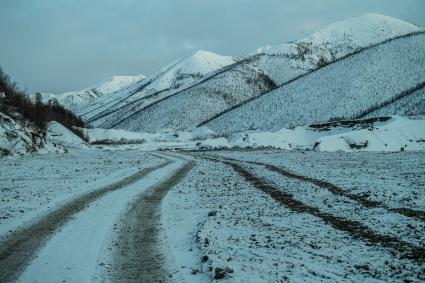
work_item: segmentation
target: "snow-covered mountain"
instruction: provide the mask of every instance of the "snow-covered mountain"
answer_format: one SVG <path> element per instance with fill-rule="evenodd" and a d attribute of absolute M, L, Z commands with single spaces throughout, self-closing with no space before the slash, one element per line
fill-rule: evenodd
<path fill-rule="evenodd" d="M 365 50 L 338 62 L 327 66 L 294 81 L 240 106 L 209 121 L 204 125 L 219 133 L 256 129 L 261 130 L 275 130 L 334 119 L 349 119 L 362 117 L 383 105 L 389 105 L 401 97 L 406 97 L 425 86 L 425 33 L 397 39 Z"/>
<path fill-rule="evenodd" d="M 238 60 L 204 51 L 200 51 L 185 59 L 178 60 L 151 76 L 106 96 L 96 98 L 92 104 L 77 112 L 94 127 L 154 132 L 169 129 L 185 129 L 206 125 L 219 133 L 240 131 L 251 129 L 271 130 L 339 118 L 356 118 L 385 107 L 402 98 L 406 100 L 413 91 L 417 91 L 425 80 L 423 69 L 424 45 L 423 40 L 425 29 L 397 19 L 375 14 L 368 14 L 338 22 L 315 32 L 303 39 L 290 43 L 260 48 L 255 52 Z"/>
<path fill-rule="evenodd" d="M 58 94 L 43 93 L 42 98 L 44 102 L 55 99 L 58 103 L 62 105 L 66 108 L 73 111 L 78 113 L 81 109 L 87 106 L 95 101 L 95 99 L 102 97 L 106 95 L 127 87 L 135 83 L 144 79 L 146 77 L 143 75 L 137 75 L 135 76 L 114 76 L 108 80 L 88 88 L 82 90 L 69 92 Z"/>
<path fill-rule="evenodd" d="M 289 43 L 278 45 L 261 47 L 257 51 L 258 56 L 250 56 L 254 61 L 251 63 L 259 67 L 279 85 L 291 80 L 299 76 L 354 53 L 377 44 L 402 36 L 423 31 L 423 29 L 415 25 L 393 18 L 377 14 L 366 14 L 361 16 L 343 20 L 332 24 L 311 34 L 305 38 Z"/>
<path fill-rule="evenodd" d="M 213 127 L 215 131 L 236 131 L 254 127 L 259 127 L 267 121 L 271 124 L 276 122 L 271 119 L 279 113 L 292 123 L 283 124 L 280 116 L 278 117 L 280 124 L 273 126 L 277 128 L 319 121 L 330 118 L 352 116 L 373 106 L 395 98 L 404 91 L 415 86 L 422 81 L 422 61 L 417 59 L 423 47 L 421 37 L 424 29 L 397 19 L 375 14 L 368 14 L 333 24 L 293 43 L 261 48 L 256 52 L 205 76 L 196 83 L 175 92 L 156 93 L 154 99 L 148 95 L 138 96 L 138 100 L 122 100 L 118 105 L 119 111 L 103 111 L 101 115 L 90 121 L 95 126 L 110 128 L 119 128 L 134 131 L 157 131 L 161 129 L 182 129 L 204 125 Z M 307 81 L 311 81 L 311 89 L 301 89 L 302 94 L 308 97 L 311 91 L 319 93 L 309 100 L 313 108 L 302 109 L 303 101 L 300 96 L 288 96 L 297 106 L 290 109 L 285 99 L 289 84 L 304 86 Z M 329 108 L 328 100 L 338 104 L 346 101 L 338 99 L 337 93 L 346 92 L 351 84 L 353 92 L 349 96 L 357 95 L 358 105 Z M 262 101 L 272 94 L 284 102 L 270 105 Z M 325 113 L 330 115 L 318 115 L 312 120 L 295 118 L 299 116 L 309 117 L 312 111 L 316 113 Z M 414 73 L 412 78 L 406 80 L 396 87 L 397 80 L 410 73 Z M 394 68 L 400 64 L 403 68 L 386 70 L 379 74 L 385 68 L 386 60 Z M 374 90 L 379 91 L 371 98 L 367 90 L 373 81 Z M 244 114 L 236 119 L 227 112 Z M 247 103 L 254 105 L 248 112 L 243 105 Z M 285 115 L 286 111 L 295 112 L 295 117 Z M 337 73 L 345 69 L 344 77 Z M 264 116 L 264 120 L 256 120 L 258 116 Z M 405 74 L 404 68 L 411 68 Z M 173 69 L 173 64 L 165 70 Z M 413 68 L 408 67 L 410 63 L 414 64 Z M 323 74 L 320 78 L 315 73 Z M 348 107 L 350 111 L 343 112 Z"/>
<path fill-rule="evenodd" d="M 180 59 L 165 67 L 155 74 L 138 83 L 134 84 L 130 87 L 117 92 L 104 98 L 97 99 L 94 103 L 80 112 L 83 118 L 95 126 L 108 127 L 112 127 L 120 121 L 137 112 L 149 105 L 174 94 L 198 82 L 208 75 L 219 69 L 237 62 L 234 58 L 227 56 L 222 56 L 206 51 L 199 51 L 189 57 L 184 59 Z"/>

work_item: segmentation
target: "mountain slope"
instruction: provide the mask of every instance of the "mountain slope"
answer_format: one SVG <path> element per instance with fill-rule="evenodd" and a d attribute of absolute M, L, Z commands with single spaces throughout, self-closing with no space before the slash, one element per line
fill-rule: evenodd
<path fill-rule="evenodd" d="M 114 92 L 133 84 L 136 82 L 143 80 L 146 77 L 142 75 L 138 75 L 136 76 L 114 76 L 109 80 L 83 90 L 77 91 L 68 92 L 60 94 L 55 94 L 43 93 L 42 96 L 44 102 L 48 102 L 50 100 L 56 99 L 58 103 L 64 106 L 64 107 L 77 113 L 83 108 L 92 103 L 98 98 Z"/>
<path fill-rule="evenodd" d="M 421 27 L 393 18 L 377 14 L 366 14 L 361 16 L 343 20 L 332 24 L 311 34 L 305 38 L 291 43 L 273 46 L 266 46 L 258 49 L 256 57 L 252 56 L 254 59 L 252 64 L 259 68 L 279 85 L 287 82 L 299 76 L 314 70 L 344 57 L 385 41 L 405 35 L 423 31 Z"/>
<path fill-rule="evenodd" d="M 247 103 L 204 124 L 217 132 L 222 133 L 247 130 L 249 129 L 276 130 L 280 128 L 313 123 L 342 117 L 347 118 L 357 117 L 369 109 L 386 102 L 391 101 L 407 90 L 415 88 L 425 82 L 425 34 L 418 34 L 396 39 L 361 52 L 338 62 L 327 66 L 318 70 Z"/>
<path fill-rule="evenodd" d="M 221 68 L 229 65 L 235 63 L 235 59 L 227 56 L 222 56 L 206 51 L 198 51 L 190 57 L 177 61 L 164 68 L 157 73 L 149 77 L 144 81 L 129 88 L 116 93 L 112 96 L 108 96 L 107 100 L 103 99 L 98 99 L 95 104 L 84 110 L 83 117 L 95 126 L 108 127 L 138 110 L 139 108 L 173 94 L 191 85 L 200 80 L 205 76 Z M 132 110 L 130 110 L 125 106 L 131 106 Z"/>
<path fill-rule="evenodd" d="M 421 86 L 423 87 L 413 92 L 394 100 L 395 101 L 390 101 L 368 113 L 363 117 L 376 117 L 389 115 L 412 116 L 425 116 L 425 86 Z"/>
<path fill-rule="evenodd" d="M 170 97 L 157 100 L 154 104 L 148 103 L 142 103 L 138 106 L 130 105 L 124 108 L 129 115 L 121 120 L 116 117 L 109 117 L 109 123 L 100 124 L 100 126 L 119 128 L 135 131 L 155 131 L 166 128 L 171 129 L 182 129 L 204 124 L 218 116 L 241 105 L 257 98 L 279 86 L 289 83 L 334 62 L 342 62 L 350 57 L 379 45 L 383 45 L 393 40 L 423 32 L 421 28 L 405 22 L 380 15 L 369 14 L 333 24 L 312 34 L 306 38 L 293 43 L 259 49 L 256 54 L 247 56 L 236 63 L 222 69 L 205 78 L 201 82 L 181 91 Z M 246 120 L 253 119 L 247 114 Z"/>
<path fill-rule="evenodd" d="M 115 128 L 120 128 L 133 131 L 149 131 L 153 132 L 159 129 L 182 129 L 195 126 L 201 121 L 207 119 L 211 116 L 250 98 L 259 94 L 267 92 L 277 87 L 266 75 L 257 69 L 245 64 L 237 64 L 231 68 L 208 79 L 201 83 L 187 89 L 166 99 L 161 100 L 138 111 L 113 126 Z"/>

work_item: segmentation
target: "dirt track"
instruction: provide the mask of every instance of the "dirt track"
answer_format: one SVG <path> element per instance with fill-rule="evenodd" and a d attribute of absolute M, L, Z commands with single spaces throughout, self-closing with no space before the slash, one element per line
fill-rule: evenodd
<path fill-rule="evenodd" d="M 178 271 L 169 270 L 165 265 L 173 260 L 170 256 L 164 253 L 163 244 L 160 240 L 159 234 L 160 224 L 160 207 L 162 200 L 170 189 L 182 180 L 195 165 L 195 161 L 190 161 L 165 180 L 157 185 L 154 186 L 132 203 L 123 218 L 123 221 L 119 236 L 116 244 L 118 253 L 114 254 L 114 260 L 112 266 L 107 269 L 109 281 L 116 282 L 166 282 L 170 281 L 174 282 L 178 281 Z"/>
<path fill-rule="evenodd" d="M 134 183 L 144 177 L 148 174 L 171 163 L 168 159 L 163 164 L 141 170 L 132 175 L 117 182 L 80 196 L 48 214 L 35 223 L 14 232 L 6 239 L 0 243 L 0 282 L 10 282 L 16 279 L 30 261 L 34 257 L 41 246 L 53 235 L 55 231 L 66 223 L 72 216 L 85 208 L 89 204 L 99 198 L 113 191 L 121 189 Z"/>

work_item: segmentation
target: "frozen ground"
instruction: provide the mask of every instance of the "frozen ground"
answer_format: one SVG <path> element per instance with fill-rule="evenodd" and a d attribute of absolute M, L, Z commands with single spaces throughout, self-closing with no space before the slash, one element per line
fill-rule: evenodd
<path fill-rule="evenodd" d="M 67 200 L 78 195 L 100 187 L 128 176 L 143 168 L 160 164 L 162 160 L 152 155 L 141 152 L 112 151 L 90 150 L 72 150 L 66 154 L 52 154 L 29 156 L 16 159 L 0 159 L 1 168 L 0 173 L 1 184 L 0 189 L 0 235 L 5 235 L 10 230 L 16 229 L 21 224 L 28 221 Z"/>
<path fill-rule="evenodd" d="M 163 216 L 168 239 L 173 242 L 172 249 L 187 282 L 202 282 L 222 277 L 223 282 L 416 282 L 425 280 L 424 249 L 424 209 L 425 159 L 422 153 L 396 154 L 353 154 L 288 151 L 226 151 L 218 152 L 196 153 L 197 166 L 184 181 L 168 194 L 163 204 L 165 212 Z M 266 167 L 253 164 L 236 162 L 237 166 L 201 159 L 204 154 L 273 164 L 304 176 L 325 180 L 336 185 L 344 192 L 340 194 L 326 188 L 327 183 L 313 183 L 277 174 Z M 406 211 L 397 208 L 412 209 Z M 409 211 L 418 213 L 410 215 Z"/>
<path fill-rule="evenodd" d="M 425 152 L 378 153 L 362 152 L 357 153 L 267 150 L 184 152 L 142 152 L 133 145 L 112 148 L 75 150 L 63 155 L 28 156 L 16 159 L 1 159 L 0 269 L 5 283 L 15 276 L 21 282 L 198 282 L 420 282 L 425 280 Z"/>

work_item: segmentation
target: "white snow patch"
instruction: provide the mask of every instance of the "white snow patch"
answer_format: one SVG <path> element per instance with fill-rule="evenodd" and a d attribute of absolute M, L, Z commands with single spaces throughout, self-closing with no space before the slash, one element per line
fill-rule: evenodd
<path fill-rule="evenodd" d="M 350 121 L 345 121 L 326 124 L 317 124 L 322 127 L 304 126 L 300 126 L 293 129 L 284 129 L 274 132 L 250 131 L 233 134 L 228 137 L 220 137 L 212 139 L 207 139 L 199 143 L 199 147 L 205 149 L 234 148 L 265 148 L 267 147 L 279 149 L 316 149 L 320 151 L 356 151 L 360 150 L 365 151 L 389 151 L 412 150 L 425 150 L 425 120 L 411 120 L 398 116 L 392 116 L 387 122 L 381 122 L 377 121 L 366 125 L 360 120 L 352 120 L 353 124 L 348 126 L 342 125 L 345 123 L 350 123 Z"/>
<path fill-rule="evenodd" d="M 390 151 L 413 150 L 425 150 L 425 120 L 410 120 L 402 117 L 394 116 L 395 120 L 389 124 L 375 128 L 371 130 L 365 129 L 360 130 L 337 135 L 332 135 L 319 138 L 317 141 L 319 143 L 318 148 L 321 151 L 339 151 L 339 150 L 348 152 L 355 151 Z"/>
<path fill-rule="evenodd" d="M 59 123 L 55 121 L 50 121 L 52 122 L 49 122 L 46 135 L 48 140 L 56 144 L 58 144 L 67 147 L 78 148 L 83 149 L 87 148 L 87 143 L 68 129 Z"/>

